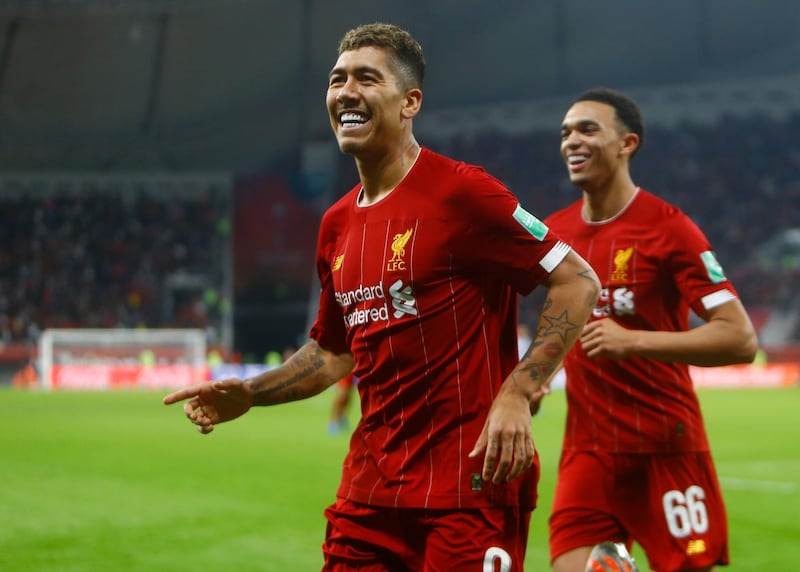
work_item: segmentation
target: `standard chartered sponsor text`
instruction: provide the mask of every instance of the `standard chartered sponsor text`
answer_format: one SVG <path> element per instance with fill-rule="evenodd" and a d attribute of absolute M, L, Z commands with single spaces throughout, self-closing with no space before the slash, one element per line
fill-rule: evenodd
<path fill-rule="evenodd" d="M 356 289 L 344 292 L 335 292 L 336 301 L 343 307 L 350 305 L 354 303 L 376 299 L 383 299 L 384 295 L 383 284 L 381 280 L 377 285 L 371 286 L 365 286 L 361 285 Z"/>
<path fill-rule="evenodd" d="M 369 286 L 360 285 L 356 289 L 343 292 L 336 292 L 335 297 L 337 301 L 343 308 L 357 303 L 374 300 L 385 300 L 384 295 L 383 283 L 379 282 L 377 285 Z M 351 327 L 377 321 L 388 321 L 389 317 L 388 305 L 384 302 L 381 306 L 369 308 L 355 309 L 343 316 L 346 327 Z"/>
<path fill-rule="evenodd" d="M 344 317 L 345 326 L 349 327 L 381 321 L 389 321 L 389 304 L 385 301 L 383 284 L 381 280 L 377 285 L 369 286 L 360 285 L 356 289 L 335 293 L 336 300 L 344 309 Z M 402 279 L 398 279 L 388 289 L 394 310 L 393 315 L 396 319 L 405 316 L 417 316 L 416 300 L 410 285 L 404 286 Z M 367 307 L 358 308 L 359 305 Z"/>
<path fill-rule="evenodd" d="M 388 310 L 388 305 L 384 303 L 380 308 L 358 309 L 344 315 L 344 319 L 346 327 L 351 327 L 355 325 L 360 325 L 377 321 L 386 321 L 389 319 Z"/>

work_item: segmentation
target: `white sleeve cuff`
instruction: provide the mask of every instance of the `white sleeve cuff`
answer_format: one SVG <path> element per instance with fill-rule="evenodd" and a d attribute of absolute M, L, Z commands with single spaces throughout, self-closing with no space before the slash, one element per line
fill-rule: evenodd
<path fill-rule="evenodd" d="M 539 262 L 540 266 L 550 274 L 566 256 L 569 253 L 570 249 L 569 245 L 559 240 L 544 257 Z"/>
<path fill-rule="evenodd" d="M 709 294 L 701 298 L 701 301 L 704 307 L 707 311 L 737 298 L 732 292 L 726 289 L 724 289 L 719 291 Z"/>

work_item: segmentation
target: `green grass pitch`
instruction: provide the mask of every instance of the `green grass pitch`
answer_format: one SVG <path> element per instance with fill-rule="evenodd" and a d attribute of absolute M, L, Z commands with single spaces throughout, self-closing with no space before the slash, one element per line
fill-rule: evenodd
<path fill-rule="evenodd" d="M 236 570 L 240 571 L 319 571 L 325 522 L 321 511 L 333 498 L 348 437 L 326 434 L 330 392 L 300 403 L 256 410 L 204 437 L 193 430 L 178 406 L 165 407 L 159 402 L 164 392 L 30 392 L 0 389 L 0 570 L 23 572 Z M 706 390 L 700 394 L 728 508 L 733 572 L 792 570 L 800 559 L 800 388 L 776 390 Z M 539 508 L 533 515 L 526 570 L 547 571 L 546 522 L 550 504 L 564 416 L 563 391 L 549 396 L 533 426 L 543 465 Z M 643 570 L 647 569 L 645 557 L 635 549 L 634 554 Z"/>

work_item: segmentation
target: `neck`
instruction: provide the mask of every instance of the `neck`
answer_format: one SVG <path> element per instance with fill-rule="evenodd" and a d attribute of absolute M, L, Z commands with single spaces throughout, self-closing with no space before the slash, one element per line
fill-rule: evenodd
<path fill-rule="evenodd" d="M 637 187 L 628 175 L 622 180 L 595 188 L 583 188 L 584 203 L 583 208 L 583 215 L 587 221 L 596 222 L 611 219 L 622 211 L 628 204 L 636 192 Z"/>
<path fill-rule="evenodd" d="M 374 160 L 367 158 L 355 158 L 362 186 L 362 198 L 359 203 L 364 206 L 377 202 L 390 193 L 407 175 L 419 155 L 421 148 L 412 135 L 395 153 L 387 153 Z"/>

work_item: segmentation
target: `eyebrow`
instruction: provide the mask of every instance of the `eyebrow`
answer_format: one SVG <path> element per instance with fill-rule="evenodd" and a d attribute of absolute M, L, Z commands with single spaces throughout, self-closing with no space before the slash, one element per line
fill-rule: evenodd
<path fill-rule="evenodd" d="M 571 128 L 571 126 L 577 127 L 598 126 L 600 125 L 598 121 L 590 119 L 582 119 L 572 122 L 565 122 L 561 124 L 561 130 Z"/>
<path fill-rule="evenodd" d="M 371 73 L 383 77 L 383 73 L 377 68 L 370 66 L 363 65 L 356 67 L 353 71 L 358 75 L 366 73 Z M 346 73 L 346 69 L 342 67 L 334 67 L 329 74 L 329 78 L 335 75 L 339 74 Z"/>

